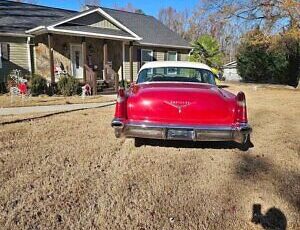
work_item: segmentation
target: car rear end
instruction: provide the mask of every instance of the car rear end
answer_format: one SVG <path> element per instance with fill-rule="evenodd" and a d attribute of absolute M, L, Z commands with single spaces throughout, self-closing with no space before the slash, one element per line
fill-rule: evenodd
<path fill-rule="evenodd" d="M 208 84 L 169 82 L 144 82 L 146 83 L 133 84 L 130 89 L 125 92 L 122 88 L 119 92 L 116 107 L 115 117 L 111 123 L 115 130 L 116 137 L 141 138 L 172 140 L 211 141 L 234 141 L 242 144 L 247 142 L 251 129 L 248 123 L 247 117 L 246 100 L 243 92 L 234 95 L 213 85 Z"/>

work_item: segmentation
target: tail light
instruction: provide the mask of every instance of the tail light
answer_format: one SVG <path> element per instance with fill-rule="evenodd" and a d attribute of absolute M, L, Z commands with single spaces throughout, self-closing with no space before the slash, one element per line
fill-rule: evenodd
<path fill-rule="evenodd" d="M 236 122 L 241 123 L 246 123 L 248 122 L 247 115 L 246 101 L 245 94 L 243 92 L 239 92 L 236 97 L 236 103 L 237 101 L 236 108 Z"/>
<path fill-rule="evenodd" d="M 120 88 L 118 92 L 116 106 L 115 114 L 115 118 L 125 119 L 127 115 L 126 110 L 126 94 L 124 89 L 122 88 Z"/>

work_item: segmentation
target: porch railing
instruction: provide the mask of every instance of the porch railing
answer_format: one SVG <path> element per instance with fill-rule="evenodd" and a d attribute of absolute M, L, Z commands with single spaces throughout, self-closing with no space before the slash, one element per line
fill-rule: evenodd
<path fill-rule="evenodd" d="M 107 65 L 105 66 L 106 70 L 107 78 L 106 80 L 110 81 L 108 83 L 114 87 L 116 92 L 118 91 L 119 85 L 119 77 L 118 73 L 114 70 L 113 69 L 111 66 Z"/>

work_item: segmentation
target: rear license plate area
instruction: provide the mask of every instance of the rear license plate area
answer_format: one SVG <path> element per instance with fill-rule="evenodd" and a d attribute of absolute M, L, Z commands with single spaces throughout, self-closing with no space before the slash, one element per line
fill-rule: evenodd
<path fill-rule="evenodd" d="M 193 140 L 195 135 L 194 130 L 186 129 L 168 129 L 167 132 L 167 139 L 180 140 Z"/>

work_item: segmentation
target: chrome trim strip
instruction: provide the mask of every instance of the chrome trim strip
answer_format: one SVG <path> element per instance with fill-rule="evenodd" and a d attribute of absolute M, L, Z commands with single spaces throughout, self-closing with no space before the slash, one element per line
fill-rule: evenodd
<path fill-rule="evenodd" d="M 227 130 L 229 131 L 234 129 L 234 127 L 232 126 L 227 126 L 209 125 L 211 126 L 193 125 L 187 126 L 187 125 L 169 124 L 156 124 L 144 122 L 130 122 L 130 121 L 126 123 L 125 126 L 129 126 L 147 128 L 170 128 L 174 129 L 178 128 L 179 129 L 194 129 L 213 130 Z"/>

